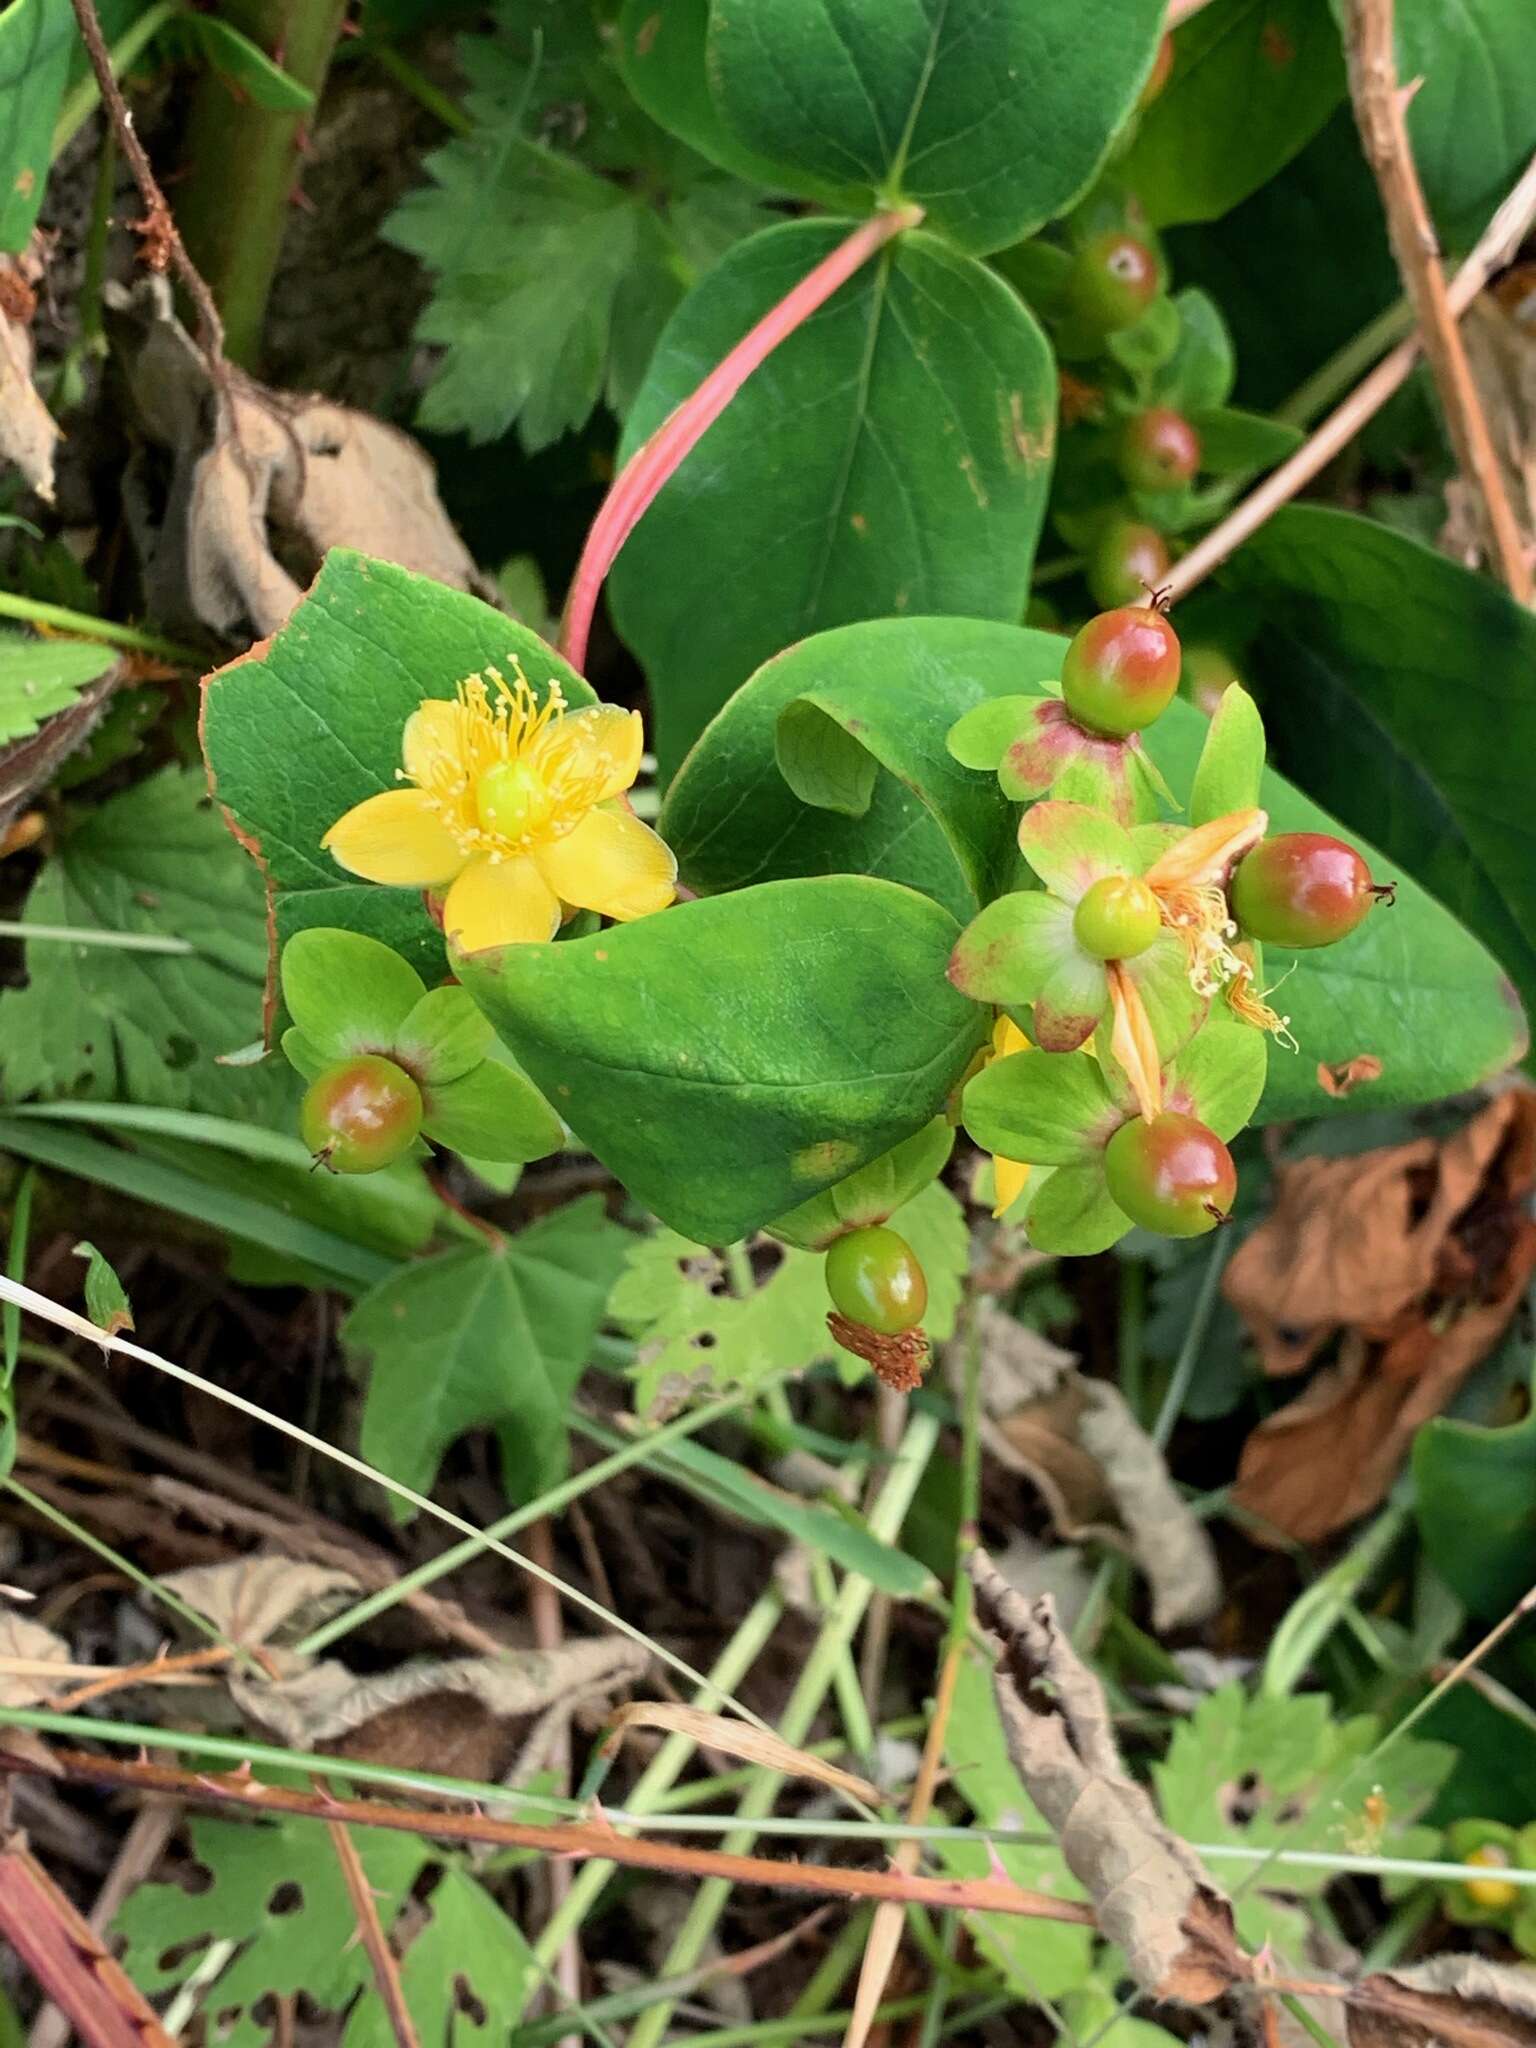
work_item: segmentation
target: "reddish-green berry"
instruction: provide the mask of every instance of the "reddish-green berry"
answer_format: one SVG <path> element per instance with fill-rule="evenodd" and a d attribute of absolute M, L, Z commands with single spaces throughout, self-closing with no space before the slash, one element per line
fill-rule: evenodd
<path fill-rule="evenodd" d="M 1156 257 L 1144 241 L 1124 230 L 1109 230 L 1095 235 L 1077 251 L 1065 288 L 1068 309 L 1084 329 L 1103 336 L 1134 324 L 1157 294 L 1160 282 Z"/>
<path fill-rule="evenodd" d="M 1104 525 L 1089 553 L 1085 573 L 1089 589 L 1096 602 L 1103 608 L 1142 603 L 1165 582 L 1171 559 L 1163 537 L 1154 527 L 1138 521 L 1115 519 Z"/>
<path fill-rule="evenodd" d="M 1200 1236 L 1227 1219 L 1236 1194 L 1236 1171 L 1226 1145 L 1196 1117 L 1167 1110 L 1149 1122 L 1135 1117 L 1109 1139 L 1104 1159 L 1107 1188 L 1113 1200 L 1134 1223 L 1157 1234 L 1181 1238 Z"/>
<path fill-rule="evenodd" d="M 1183 651 L 1179 690 L 1208 717 L 1214 715 L 1225 691 L 1231 684 L 1242 680 L 1228 656 L 1218 648 L 1208 645 L 1185 645 Z"/>
<path fill-rule="evenodd" d="M 1137 104 L 1139 109 L 1144 109 L 1158 97 L 1164 88 L 1172 71 L 1175 55 L 1174 38 L 1166 32 L 1161 39 L 1152 68 L 1139 96 Z"/>
<path fill-rule="evenodd" d="M 1177 687 L 1181 662 L 1180 641 L 1166 617 L 1152 607 L 1124 607 L 1106 610 L 1088 621 L 1070 642 L 1063 661 L 1062 694 L 1068 712 L 1079 725 L 1105 736 L 1124 737 L 1147 727 L 1165 710 Z"/>
<path fill-rule="evenodd" d="M 1080 899 L 1074 913 L 1073 932 L 1081 948 L 1104 961 L 1134 958 L 1149 949 L 1162 928 L 1159 901 L 1147 883 L 1135 875 L 1104 876 L 1092 884 Z"/>
<path fill-rule="evenodd" d="M 1228 890 L 1234 915 L 1244 934 L 1259 941 L 1296 949 L 1318 948 L 1344 938 L 1360 924 L 1378 895 L 1389 893 L 1376 887 L 1364 859 L 1353 847 L 1331 836 L 1315 833 L 1289 833 L 1267 838 L 1238 864 Z"/>
<path fill-rule="evenodd" d="M 415 1080 L 391 1060 L 375 1054 L 361 1054 L 334 1065 L 313 1082 L 304 1097 L 300 1113 L 301 1136 L 317 1162 L 340 1174 L 364 1174 L 382 1169 L 402 1156 L 419 1134 L 423 1103 Z"/>
<path fill-rule="evenodd" d="M 884 1225 L 857 1229 L 833 1241 L 825 1256 L 825 1281 L 835 1309 L 849 1321 L 886 1336 L 896 1336 L 919 1325 L 927 1306 L 927 1282 L 921 1265 L 905 1239 Z"/>
<path fill-rule="evenodd" d="M 1169 407 L 1152 406 L 1132 416 L 1122 434 L 1118 461 L 1125 481 L 1134 489 L 1149 492 L 1166 491 L 1192 481 L 1201 466 L 1201 442 L 1198 432 L 1183 415 Z"/>

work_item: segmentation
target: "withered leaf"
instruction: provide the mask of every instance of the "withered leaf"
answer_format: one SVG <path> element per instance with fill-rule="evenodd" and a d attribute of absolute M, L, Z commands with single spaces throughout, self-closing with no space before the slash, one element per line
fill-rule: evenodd
<path fill-rule="evenodd" d="M 165 1577 L 161 1583 L 214 1624 L 221 1634 L 245 1650 L 298 1639 L 361 1590 L 357 1579 L 347 1571 L 301 1561 L 277 1552 L 185 1569 Z"/>
<path fill-rule="evenodd" d="M 56 1663 L 60 1666 L 60 1681 L 54 1681 L 42 1675 L 24 1671 L 8 1672 L 0 1669 L 0 1707 L 33 1707 L 55 1692 L 70 1663 L 69 1647 L 63 1638 L 46 1626 L 0 1608 L 0 1663 L 10 1660 L 23 1664 Z"/>
<path fill-rule="evenodd" d="M 41 240 L 35 233 L 27 250 L 19 256 L 0 256 L 0 470 L 9 464 L 19 469 L 27 485 L 49 504 L 54 498 L 54 455 L 60 429 L 32 383 L 33 351 L 29 323 L 36 304 L 35 286 L 42 275 Z"/>
<path fill-rule="evenodd" d="M 1280 1169 L 1273 1211 L 1235 1254 L 1224 1287 L 1257 1342 L 1265 1371 L 1276 1376 L 1298 1372 L 1335 1346 L 1334 1356 L 1296 1399 L 1267 1418 L 1250 1436 L 1242 1453 L 1236 1499 L 1265 1528 L 1304 1542 L 1317 1541 L 1368 1512 L 1384 1497 L 1418 1426 L 1440 1412 L 1501 1335 L 1536 1268 L 1536 1225 L 1525 1210 L 1536 1179 L 1536 1093 L 1520 1087 L 1496 1097 L 1450 1140 L 1423 1139 L 1354 1156 L 1304 1158 Z"/>
<path fill-rule="evenodd" d="M 1359 1087 L 1380 1078 L 1383 1072 L 1383 1063 L 1377 1056 L 1370 1054 L 1359 1054 L 1350 1059 L 1330 1064 L 1323 1062 L 1317 1066 L 1317 1080 L 1324 1093 L 1336 1099 L 1346 1098 Z"/>
<path fill-rule="evenodd" d="M 1536 2048 L 1536 1974 L 1522 1968 L 1492 1963 L 1474 1955 L 1441 1955 L 1414 1966 L 1364 1977 L 1347 1995 L 1347 2037 L 1350 2048 Z"/>
<path fill-rule="evenodd" d="M 1119 1756 L 1103 1691 L 1058 1626 L 1049 1596 L 1030 1603 L 1013 1591 L 979 1549 L 969 1559 L 979 1619 L 999 1640 L 996 1694 L 1012 1760 L 1036 1806 L 1057 1835 L 1066 1864 L 1091 1897 L 1101 1933 L 1121 1946 L 1136 1982 L 1158 1999 L 1205 2005 L 1252 1977 L 1252 1963 L 1236 1939 L 1231 1907 L 1188 1846 L 1164 1825 L 1145 1790 L 1129 1777 Z"/>

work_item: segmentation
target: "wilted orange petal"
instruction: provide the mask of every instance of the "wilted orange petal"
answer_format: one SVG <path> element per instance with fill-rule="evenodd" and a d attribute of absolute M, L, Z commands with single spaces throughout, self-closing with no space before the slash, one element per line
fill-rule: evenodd
<path fill-rule="evenodd" d="M 1226 815 L 1188 832 L 1146 870 L 1144 880 L 1158 893 L 1184 887 L 1224 883 L 1232 866 L 1263 838 L 1269 821 L 1263 809 L 1251 808 Z"/>
<path fill-rule="evenodd" d="M 1107 971 L 1113 1019 L 1111 1050 L 1126 1074 L 1143 1118 L 1150 1121 L 1163 1112 L 1161 1068 L 1153 1030 L 1138 988 L 1121 962 L 1110 962 Z"/>

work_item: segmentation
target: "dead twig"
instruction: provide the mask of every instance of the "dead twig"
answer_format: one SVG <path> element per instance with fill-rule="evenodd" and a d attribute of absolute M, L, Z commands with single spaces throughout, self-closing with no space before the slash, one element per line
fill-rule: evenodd
<path fill-rule="evenodd" d="M 558 1595 L 550 1580 L 531 1580 L 527 1588 L 528 1610 L 537 1648 L 556 1655 L 564 1644 L 563 1623 Z M 573 1930 L 555 1958 L 555 1981 L 561 1997 L 574 2012 L 581 2004 L 582 1955 L 578 1933 Z M 547 1514 L 530 1525 L 525 1539 L 529 1554 L 547 1573 L 553 1574 L 556 1562 L 552 1524 Z M 569 1787 L 571 1758 L 569 1717 L 554 1736 L 548 1760 L 558 1791 L 565 1792 Z M 559 1911 L 570 1888 L 570 1864 L 554 1862 L 547 1869 L 548 1909 L 551 1916 Z M 575 2030 L 558 2044 L 558 2048 L 581 2048 L 581 2031 Z"/>
<path fill-rule="evenodd" d="M 80 1913 L 31 1854 L 22 1836 L 12 1835 L 0 1850 L 0 1934 L 55 2004 L 60 2007 L 82 2040 L 97 2048 L 174 2048 L 171 2035 Z"/>
<path fill-rule="evenodd" d="M 397 1963 L 379 1918 L 374 1895 L 347 1825 L 335 1820 L 328 1822 L 328 1832 L 345 1882 L 359 1931 L 398 2048 L 420 2048 L 419 2038 L 405 1997 Z"/>
<path fill-rule="evenodd" d="M 1174 564 L 1164 584 L 1170 604 L 1186 597 L 1344 449 L 1405 382 L 1422 353 L 1416 334 L 1394 347 L 1319 426 L 1296 452 L 1268 476 L 1186 555 Z M 1453 315 L 1463 314 L 1493 274 L 1510 260 L 1536 215 L 1536 160 L 1534 156 L 1448 287 L 1448 300 Z"/>
<path fill-rule="evenodd" d="M 1531 603 L 1532 572 L 1448 293 L 1438 242 L 1415 166 L 1406 125 L 1406 107 L 1416 86 L 1399 87 L 1394 46 L 1394 0 L 1347 0 L 1345 42 L 1352 101 L 1364 148 L 1381 194 L 1391 245 L 1441 402 L 1457 463 L 1480 509 L 1492 557 L 1502 581 L 1519 603 Z"/>
<path fill-rule="evenodd" d="M 104 1936 L 127 1896 L 152 1874 L 182 1814 L 179 1802 L 156 1799 L 141 1804 L 91 1909 L 88 1925 L 97 1936 Z M 73 2030 L 71 2017 L 53 2002 L 45 2002 L 28 2035 L 28 2048 L 65 2048 Z"/>

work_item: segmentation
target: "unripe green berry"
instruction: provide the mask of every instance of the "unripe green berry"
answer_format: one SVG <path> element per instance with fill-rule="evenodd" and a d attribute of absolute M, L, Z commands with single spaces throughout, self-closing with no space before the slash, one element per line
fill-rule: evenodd
<path fill-rule="evenodd" d="M 339 1174 L 363 1174 L 380 1170 L 404 1155 L 419 1134 L 423 1103 L 415 1080 L 394 1062 L 376 1054 L 361 1054 L 334 1065 L 313 1082 L 303 1098 L 300 1114 L 301 1136 L 318 1163 Z"/>
<path fill-rule="evenodd" d="M 834 1308 L 848 1320 L 885 1336 L 896 1336 L 919 1325 L 927 1306 L 927 1284 L 923 1269 L 909 1245 L 898 1233 L 884 1226 L 869 1226 L 849 1233 L 833 1241 L 825 1256 L 825 1280 Z"/>
<path fill-rule="evenodd" d="M 1094 236 L 1078 250 L 1066 282 L 1066 301 L 1070 312 L 1084 329 L 1103 336 L 1133 325 L 1158 293 L 1160 280 L 1156 258 L 1146 243 L 1127 231 L 1110 229 Z"/>
<path fill-rule="evenodd" d="M 1226 1145 L 1196 1117 L 1167 1110 L 1148 1122 L 1138 1117 L 1123 1125 L 1109 1140 L 1104 1159 L 1107 1188 L 1113 1200 L 1133 1222 L 1150 1231 L 1175 1238 L 1199 1237 L 1226 1220 L 1235 1199 L 1237 1173 Z"/>
<path fill-rule="evenodd" d="M 1150 886 L 1138 876 L 1104 876 L 1089 887 L 1076 906 L 1073 922 L 1074 935 L 1083 950 L 1103 961 L 1131 959 L 1148 950 L 1161 930 L 1160 906 Z"/>
<path fill-rule="evenodd" d="M 1135 490 L 1153 492 L 1169 490 L 1192 481 L 1200 468 L 1201 444 L 1199 433 L 1183 415 L 1169 407 L 1152 406 L 1132 416 L 1122 433 L 1118 462 L 1125 481 Z"/>
<path fill-rule="evenodd" d="M 1242 933 L 1258 941 L 1301 950 L 1324 946 L 1343 938 L 1360 924 L 1378 895 L 1390 892 L 1376 889 L 1364 859 L 1353 847 L 1331 836 L 1315 833 L 1290 833 L 1267 838 L 1238 864 L 1229 887 L 1230 904 Z"/>
<path fill-rule="evenodd" d="M 1121 738 L 1149 726 L 1166 707 L 1176 690 L 1182 658 L 1177 634 L 1165 616 L 1151 607 L 1127 607 L 1106 610 L 1088 621 L 1071 640 L 1063 660 L 1062 693 L 1067 710 L 1078 724 L 1096 733 Z"/>
<path fill-rule="evenodd" d="M 1108 522 L 1092 544 L 1085 567 L 1086 582 L 1095 601 L 1104 608 L 1141 604 L 1165 582 L 1172 562 L 1164 539 L 1154 527 L 1138 521 L 1115 519 Z"/>

